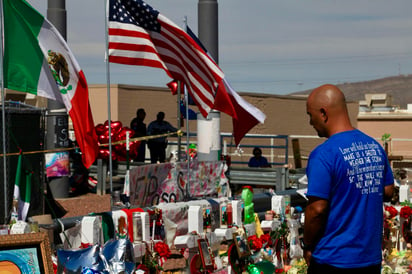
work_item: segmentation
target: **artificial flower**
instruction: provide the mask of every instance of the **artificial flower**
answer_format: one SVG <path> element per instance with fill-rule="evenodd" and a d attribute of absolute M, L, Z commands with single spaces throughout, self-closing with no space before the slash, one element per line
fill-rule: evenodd
<path fill-rule="evenodd" d="M 401 208 L 400 212 L 400 216 L 406 219 L 409 218 L 410 215 L 411 217 L 412 213 L 412 208 L 408 206 L 405 206 Z"/>
<path fill-rule="evenodd" d="M 262 240 L 255 235 L 253 235 L 249 237 L 248 238 L 249 245 L 252 250 L 257 251 L 261 249 L 263 247 Z"/>
<path fill-rule="evenodd" d="M 393 218 L 397 216 L 398 212 L 393 206 L 386 206 L 385 209 L 385 211 L 389 213 L 389 216 L 388 217 L 392 219 Z"/>
<path fill-rule="evenodd" d="M 265 233 L 267 234 L 264 234 L 260 236 L 260 240 L 262 241 L 262 244 L 267 244 L 268 246 L 272 246 L 272 241 L 269 233 Z"/>
<path fill-rule="evenodd" d="M 154 251 L 158 253 L 160 257 L 165 258 L 166 258 L 170 257 L 171 253 L 171 252 L 168 245 L 162 242 L 157 242 L 154 247 Z"/>

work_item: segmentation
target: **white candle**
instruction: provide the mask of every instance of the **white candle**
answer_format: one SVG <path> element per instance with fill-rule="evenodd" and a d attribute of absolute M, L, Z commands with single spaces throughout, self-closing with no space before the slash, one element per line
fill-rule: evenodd
<path fill-rule="evenodd" d="M 126 150 L 129 151 L 129 136 L 130 132 L 128 130 L 126 133 Z"/>
<path fill-rule="evenodd" d="M 154 219 L 153 222 L 152 237 L 152 241 L 155 240 L 155 233 L 156 219 Z"/>

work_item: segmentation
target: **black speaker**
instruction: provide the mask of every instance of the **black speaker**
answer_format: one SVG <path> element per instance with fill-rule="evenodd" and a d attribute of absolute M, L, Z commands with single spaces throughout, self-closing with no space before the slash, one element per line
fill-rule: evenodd
<path fill-rule="evenodd" d="M 45 110 L 41 109 L 18 102 L 6 102 L 4 108 L 4 117 L 5 121 L 3 126 L 3 107 L 2 105 L 0 116 L 0 143 L 1 151 L 3 156 L 0 160 L 0 221 L 4 224 L 9 223 L 11 214 L 13 199 L 14 188 L 19 152 L 23 152 L 23 167 L 26 171 L 31 173 L 31 198 L 28 216 L 39 215 L 44 213 L 44 169 L 44 155 L 43 151 L 44 147 L 45 125 Z"/>

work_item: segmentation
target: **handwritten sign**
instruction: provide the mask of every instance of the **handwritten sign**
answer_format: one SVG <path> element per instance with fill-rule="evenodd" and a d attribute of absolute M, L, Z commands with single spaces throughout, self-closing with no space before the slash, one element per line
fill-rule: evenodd
<path fill-rule="evenodd" d="M 227 188 L 225 187 L 227 180 L 224 174 L 225 167 L 224 162 L 217 161 L 215 162 L 199 162 L 195 161 L 190 164 L 188 173 L 188 168 L 187 163 L 169 163 L 146 165 L 137 167 L 130 170 L 130 204 L 142 207 L 156 205 L 160 203 L 178 202 L 200 197 L 220 197 L 226 195 Z"/>

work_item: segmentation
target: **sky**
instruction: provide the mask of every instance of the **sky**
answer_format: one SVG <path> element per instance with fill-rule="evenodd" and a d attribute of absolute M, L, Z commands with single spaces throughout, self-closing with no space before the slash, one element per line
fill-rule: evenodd
<path fill-rule="evenodd" d="M 391 76 L 412 74 L 412 1 L 408 0 L 286 0 L 219 0 L 218 4 L 219 30 L 219 65 L 233 88 L 238 92 L 250 92 L 282 95 L 314 88 L 325 83 L 336 84 L 371 80 Z M 113 83 L 165 87 L 171 80 L 163 70 L 145 67 L 109 64 L 110 77 L 109 81 L 105 59 L 105 0 L 66 0 L 67 18 L 67 42 L 84 72 L 89 84 L 98 84 Z M 178 25 L 183 27 L 185 16 L 192 30 L 197 33 L 198 0 L 146 0 L 147 3 Z M 48 0 L 26 0 L 46 17 Z"/>

